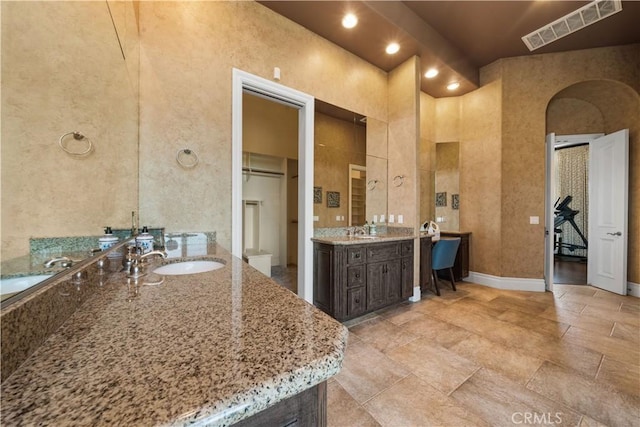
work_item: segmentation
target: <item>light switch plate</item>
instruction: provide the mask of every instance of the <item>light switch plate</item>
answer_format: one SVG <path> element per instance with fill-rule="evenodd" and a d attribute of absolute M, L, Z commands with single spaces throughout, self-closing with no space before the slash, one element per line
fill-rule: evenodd
<path fill-rule="evenodd" d="M 319 221 L 319 216 L 313 216 L 313 221 L 315 222 Z"/>
<path fill-rule="evenodd" d="M 398 218 L 398 223 L 401 224 L 403 224 L 404 221 L 403 216 L 404 215 L 399 214 L 397 220 Z"/>
<path fill-rule="evenodd" d="M 539 224 L 539 217 L 537 216 L 530 216 L 530 220 L 529 218 L 530 224 Z"/>

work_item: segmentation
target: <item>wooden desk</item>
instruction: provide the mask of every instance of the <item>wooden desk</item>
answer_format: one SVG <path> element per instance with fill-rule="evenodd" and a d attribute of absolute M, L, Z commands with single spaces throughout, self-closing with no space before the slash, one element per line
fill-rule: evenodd
<path fill-rule="evenodd" d="M 457 282 L 469 276 L 469 263 L 470 257 L 469 253 L 470 249 L 470 240 L 471 232 L 458 232 L 449 231 L 440 233 L 442 237 L 460 237 L 461 241 L 458 250 L 453 268 L 454 279 Z"/>

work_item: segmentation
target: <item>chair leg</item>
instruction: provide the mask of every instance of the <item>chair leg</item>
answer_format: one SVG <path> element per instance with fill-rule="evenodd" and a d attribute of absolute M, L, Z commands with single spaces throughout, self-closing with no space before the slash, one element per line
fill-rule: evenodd
<path fill-rule="evenodd" d="M 434 281 L 434 285 L 436 293 L 437 296 L 441 296 L 438 286 L 437 279 L 437 275 L 435 270 L 432 270 L 432 273 Z"/>
<path fill-rule="evenodd" d="M 449 268 L 450 277 L 451 283 L 453 290 L 453 291 L 457 291 L 455 284 L 454 277 L 453 273 L 452 268 Z"/>

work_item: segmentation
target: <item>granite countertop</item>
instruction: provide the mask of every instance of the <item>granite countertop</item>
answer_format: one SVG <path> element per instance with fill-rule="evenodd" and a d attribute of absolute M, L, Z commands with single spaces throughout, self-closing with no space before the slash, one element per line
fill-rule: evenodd
<path fill-rule="evenodd" d="M 311 239 L 314 242 L 338 245 L 351 245 L 373 243 L 408 240 L 415 239 L 415 235 L 411 234 L 382 234 L 380 235 L 372 236 L 368 235 L 363 237 L 349 236 L 337 236 L 315 237 Z"/>
<path fill-rule="evenodd" d="M 326 380 L 340 371 L 348 334 L 345 327 L 215 244 L 208 244 L 202 258 L 218 260 L 227 264 L 221 269 L 201 274 L 163 277 L 152 274 L 138 280 L 127 279 L 124 273 L 112 273 L 108 280 L 2 384 L 1 400 L 3 425 L 182 425 L 194 423 L 212 425 L 229 425 Z"/>

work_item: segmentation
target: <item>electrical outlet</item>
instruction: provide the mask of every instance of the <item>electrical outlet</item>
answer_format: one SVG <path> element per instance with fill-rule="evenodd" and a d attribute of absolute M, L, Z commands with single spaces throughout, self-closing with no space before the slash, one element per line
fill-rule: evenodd
<path fill-rule="evenodd" d="M 373 221 L 371 222 L 376 223 L 378 222 L 378 217 L 377 215 L 373 215 Z"/>
<path fill-rule="evenodd" d="M 394 223 L 395 219 L 395 216 L 392 214 L 390 214 L 389 217 L 389 223 Z"/>
<path fill-rule="evenodd" d="M 539 217 L 537 216 L 530 216 L 529 220 L 530 222 L 530 224 L 539 224 Z"/>
<path fill-rule="evenodd" d="M 380 222 L 383 223 L 385 222 L 385 214 L 381 214 L 380 217 Z"/>
<path fill-rule="evenodd" d="M 403 216 L 402 214 L 399 214 L 397 219 L 399 224 L 403 224 L 404 221 Z"/>
<path fill-rule="evenodd" d="M 318 222 L 319 220 L 319 216 L 313 216 L 313 220 L 314 222 Z"/>

